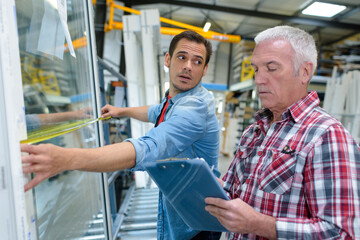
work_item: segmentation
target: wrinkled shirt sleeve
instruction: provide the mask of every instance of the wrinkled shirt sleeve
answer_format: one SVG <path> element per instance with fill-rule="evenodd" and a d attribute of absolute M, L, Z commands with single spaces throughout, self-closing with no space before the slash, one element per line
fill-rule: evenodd
<path fill-rule="evenodd" d="M 304 172 L 304 183 L 306 187 L 306 192 L 308 207 L 311 214 L 310 218 L 278 218 L 276 223 L 278 239 L 357 239 L 360 235 L 360 152 L 359 147 L 346 130 L 345 132 L 338 126 L 335 125 L 330 127 L 319 140 L 315 142 L 313 150 L 308 154 L 307 165 Z"/>
<path fill-rule="evenodd" d="M 156 127 L 151 129 L 146 135 L 137 139 L 132 139 L 132 138 L 125 140 L 130 142 L 134 145 L 136 152 L 136 166 L 131 170 L 144 170 L 143 163 L 150 161 L 154 161 L 162 159 L 166 159 L 177 155 L 192 145 L 192 143 L 204 136 L 207 126 L 207 103 L 202 99 L 195 97 L 186 97 L 178 100 L 172 107 L 170 117 Z M 155 122 L 160 110 L 156 108 L 160 105 L 150 106 L 148 113 L 148 117 L 151 122 Z"/>
<path fill-rule="evenodd" d="M 163 105 L 164 101 L 160 104 L 154 105 L 150 105 L 148 111 L 148 118 L 149 122 L 156 124 L 155 123 L 158 115 L 160 115 L 161 109 Z"/>

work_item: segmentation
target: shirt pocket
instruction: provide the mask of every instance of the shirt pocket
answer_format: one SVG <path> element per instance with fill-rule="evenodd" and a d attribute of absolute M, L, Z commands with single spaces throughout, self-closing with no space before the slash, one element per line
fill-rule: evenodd
<path fill-rule="evenodd" d="M 282 195 L 290 192 L 291 187 L 293 183 L 294 179 L 295 172 L 297 160 L 296 153 L 289 154 L 287 153 L 283 153 L 278 150 L 272 150 L 272 155 L 269 160 L 270 162 L 265 168 L 260 175 L 259 184 L 259 189 L 265 192 Z"/>
<path fill-rule="evenodd" d="M 238 159 L 239 159 L 239 164 L 237 164 L 235 172 L 240 183 L 242 184 L 248 178 L 252 168 L 251 163 L 251 157 L 254 153 L 256 149 L 252 148 L 239 148 L 236 154 Z"/>

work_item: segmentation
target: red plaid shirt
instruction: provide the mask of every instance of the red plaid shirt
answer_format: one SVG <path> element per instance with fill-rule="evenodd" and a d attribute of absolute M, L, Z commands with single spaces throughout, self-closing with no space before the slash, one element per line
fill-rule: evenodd
<path fill-rule="evenodd" d="M 271 113 L 268 109 L 259 111 L 256 116 L 257 121 L 245 130 L 239 144 L 236 155 L 223 179 L 225 189 L 231 199 L 239 198 L 250 205 L 257 211 L 276 218 L 276 230 L 278 239 L 360 239 L 360 148 L 339 121 L 327 114 L 319 105 L 319 100 L 316 92 L 310 92 L 308 95 L 290 107 L 282 116 L 282 120 L 269 125 Z M 249 234 L 227 233 L 227 239 L 262 239 L 261 237 Z"/>

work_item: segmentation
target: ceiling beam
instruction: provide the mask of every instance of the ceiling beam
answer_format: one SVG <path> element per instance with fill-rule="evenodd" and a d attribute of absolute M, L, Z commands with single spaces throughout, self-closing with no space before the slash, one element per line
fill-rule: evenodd
<path fill-rule="evenodd" d="M 262 18 L 266 18 L 275 20 L 286 21 L 292 23 L 322 27 L 328 27 L 345 29 L 350 30 L 356 30 L 360 29 L 360 24 L 356 24 L 344 23 L 337 21 L 317 19 L 308 17 L 291 16 L 279 14 L 249 10 L 238 8 L 207 4 L 192 2 L 176 0 L 132 0 L 132 6 L 138 5 L 159 4 L 178 5 L 176 6 L 189 7 L 229 13 Z"/>
<path fill-rule="evenodd" d="M 355 31 L 351 33 L 336 39 L 328 42 L 323 45 L 327 46 L 325 45 L 331 45 L 339 42 L 355 35 L 359 32 L 357 31 Z"/>

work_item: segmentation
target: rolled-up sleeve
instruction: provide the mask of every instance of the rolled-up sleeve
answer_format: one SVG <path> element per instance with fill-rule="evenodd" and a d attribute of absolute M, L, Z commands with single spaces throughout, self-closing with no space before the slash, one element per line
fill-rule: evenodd
<path fill-rule="evenodd" d="M 188 149 L 194 142 L 204 136 L 207 128 L 207 103 L 202 99 L 195 97 L 180 98 L 168 112 L 169 117 L 157 127 L 152 129 L 143 137 L 136 139 L 131 138 L 126 140 L 130 142 L 134 145 L 136 152 L 136 165 L 132 170 L 144 170 L 143 164 L 148 161 L 153 161 L 174 157 Z M 157 114 L 153 114 L 157 110 L 153 110 L 158 106 L 150 106 L 148 113 L 149 120 L 152 122 L 156 121 Z M 189 154 L 187 157 L 196 157 Z"/>
<path fill-rule="evenodd" d="M 150 105 L 148 111 L 148 118 L 149 122 L 154 123 L 154 125 L 157 118 L 158 115 L 160 114 L 161 108 L 163 104 L 158 104 L 156 105 Z"/>

